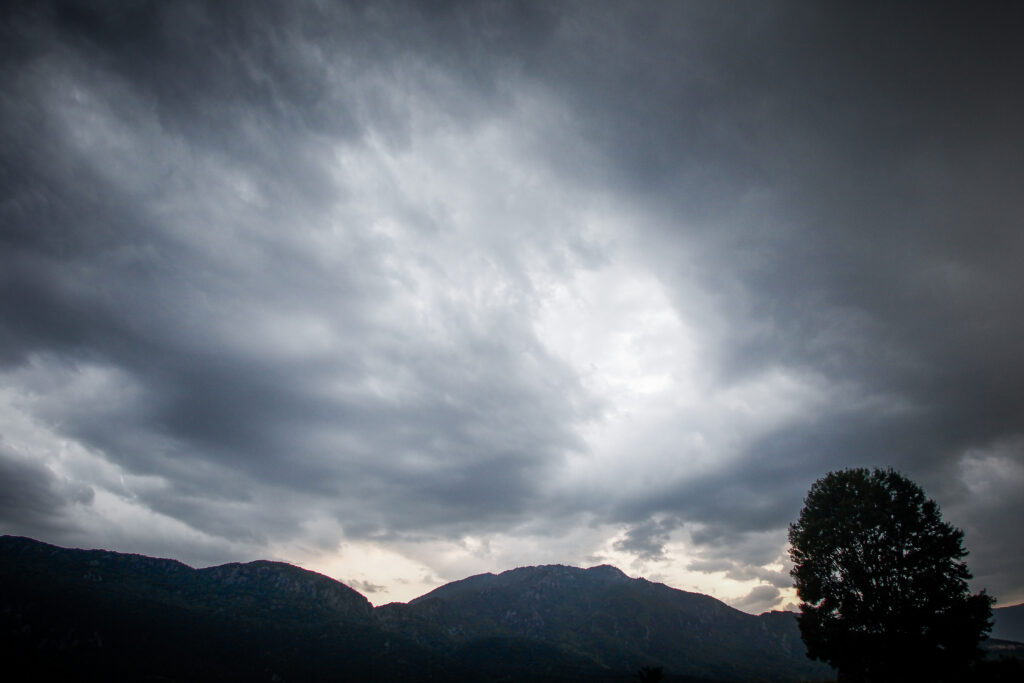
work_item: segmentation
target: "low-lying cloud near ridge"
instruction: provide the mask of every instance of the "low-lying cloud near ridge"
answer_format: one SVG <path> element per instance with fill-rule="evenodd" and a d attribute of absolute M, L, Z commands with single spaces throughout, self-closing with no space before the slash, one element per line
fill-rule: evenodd
<path fill-rule="evenodd" d="M 832 468 L 892 465 L 920 482 L 966 534 L 976 581 L 1006 603 L 1024 600 L 1024 554 L 1018 540 L 1024 490 L 1024 301 L 1021 144 L 1015 18 L 969 8 L 827 8 L 795 3 L 624 5 L 616 3 L 250 3 L 235 9 L 215 3 L 135 4 L 26 3 L 3 10 L 0 116 L 0 530 L 62 543 L 174 556 L 197 565 L 274 555 L 332 572 L 382 599 L 405 599 L 438 582 L 519 564 L 611 562 L 680 587 L 713 592 L 752 612 L 788 602 L 784 533 L 811 482 Z"/>

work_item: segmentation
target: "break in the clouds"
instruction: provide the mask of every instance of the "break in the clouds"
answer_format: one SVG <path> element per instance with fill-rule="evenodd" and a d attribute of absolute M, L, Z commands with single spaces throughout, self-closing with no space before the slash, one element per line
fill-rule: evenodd
<path fill-rule="evenodd" d="M 326 571 L 382 601 L 411 598 L 442 581 L 523 564 L 609 562 L 679 587 L 713 593 L 753 612 L 791 602 L 784 536 L 810 483 L 830 469 L 892 465 L 920 483 L 966 533 L 977 583 L 1006 603 L 1024 600 L 1019 518 L 1024 517 L 1024 303 L 1021 107 L 1018 79 L 1020 10 L 1006 7 L 828 7 L 786 2 L 741 4 L 499 3 L 54 3 L 11 4 L 0 25 L 0 530 L 61 543 L 173 556 L 196 565 L 272 556 Z"/>

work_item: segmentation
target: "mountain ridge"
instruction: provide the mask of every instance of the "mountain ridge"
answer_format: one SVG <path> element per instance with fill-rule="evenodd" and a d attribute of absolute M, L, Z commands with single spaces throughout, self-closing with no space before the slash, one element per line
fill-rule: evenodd
<path fill-rule="evenodd" d="M 560 681 L 627 680 L 640 666 L 662 666 L 670 681 L 823 680 L 832 676 L 829 668 L 807 659 L 793 613 L 769 612 L 754 617 L 711 597 L 628 576 L 610 564 L 586 568 L 544 565 L 476 575 L 441 586 L 409 602 L 374 606 L 358 591 L 327 576 L 285 563 L 262 560 L 195 569 L 176 560 L 98 550 L 65 549 L 23 537 L 0 537 L 0 633 L 4 656 L 73 680 L 159 677 L 168 680 L 338 680 L 468 681 L 511 680 Z"/>
<path fill-rule="evenodd" d="M 995 622 L 992 632 L 992 638 L 1024 643 L 1024 602 L 1020 604 L 995 608 L 993 612 L 995 616 Z"/>
<path fill-rule="evenodd" d="M 631 578 L 611 566 L 582 569 L 558 565 L 542 565 L 474 576 L 442 586 L 408 603 L 393 603 L 375 608 L 385 626 L 431 648 L 450 649 L 474 639 L 499 637 L 522 638 L 531 637 L 586 656 L 607 669 L 630 671 L 646 665 L 661 666 L 667 671 L 727 680 L 785 680 L 824 678 L 830 675 L 829 667 L 807 660 L 793 616 L 782 619 L 749 615 L 704 594 L 686 592 L 640 578 Z"/>

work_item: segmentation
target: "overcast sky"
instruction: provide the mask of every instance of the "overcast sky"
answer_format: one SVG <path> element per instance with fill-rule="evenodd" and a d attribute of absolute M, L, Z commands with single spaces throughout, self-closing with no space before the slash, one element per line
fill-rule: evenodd
<path fill-rule="evenodd" d="M 711 594 L 752 613 L 793 603 L 785 536 L 811 483 L 831 469 L 891 465 L 921 484 L 965 535 L 975 589 L 987 588 L 1003 605 L 1024 601 L 1024 158 L 1021 5 L 753 2 L 584 2 L 4 3 L 0 36 L 0 531 L 60 544 L 173 557 L 195 566 L 268 558 L 300 564 L 347 582 L 377 604 L 414 597 L 446 581 L 522 565 L 614 563 L 629 574 Z"/>

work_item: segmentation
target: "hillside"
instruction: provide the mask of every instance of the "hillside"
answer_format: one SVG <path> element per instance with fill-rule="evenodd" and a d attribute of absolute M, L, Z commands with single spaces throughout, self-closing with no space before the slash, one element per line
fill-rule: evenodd
<path fill-rule="evenodd" d="M 776 612 L 753 617 L 713 598 L 630 577 L 610 565 L 583 569 L 556 565 L 520 568 L 497 574 L 482 574 L 444 585 L 406 604 L 394 603 L 375 608 L 358 592 L 331 578 L 280 562 L 235 563 L 197 570 L 174 560 L 96 550 L 64 549 L 30 539 L 0 536 L 0 651 L 9 669 L 26 669 L 37 680 L 262 681 L 532 681 L 539 682 L 628 681 L 640 667 L 664 667 L 666 681 L 680 683 L 739 681 L 776 682 L 831 679 L 830 668 L 807 659 L 793 613 Z M 1020 641 L 1021 606 L 996 609 L 993 640 L 988 642 L 994 680 L 1018 680 L 1024 648 Z"/>
<path fill-rule="evenodd" d="M 663 666 L 670 681 L 752 680 L 779 681 L 828 677 L 829 669 L 806 660 L 792 614 L 776 613 L 753 617 L 705 596 L 630 577 L 613 568 L 532 567 L 473 577 L 444 586 L 408 604 L 392 604 L 373 609 L 363 596 L 336 580 L 283 563 L 262 561 L 196 570 L 172 560 L 102 551 L 65 549 L 23 538 L 4 537 L 0 539 L 0 646 L 8 666 L 27 666 L 37 679 L 112 680 L 500 681 L 626 681 L 641 666 Z"/>
<path fill-rule="evenodd" d="M 517 568 L 497 575 L 486 574 L 447 584 L 407 604 L 390 604 L 374 610 L 385 626 L 431 648 L 443 650 L 484 638 L 533 638 L 589 659 L 610 670 L 635 671 L 641 666 L 662 666 L 667 671 L 722 680 L 752 680 L 783 681 L 830 677 L 831 669 L 807 659 L 793 615 L 779 613 L 754 616 L 740 612 L 709 596 L 685 592 L 641 579 L 631 579 L 613 567 L 602 566 L 585 569 L 561 566 Z"/>
<path fill-rule="evenodd" d="M 0 646 L 8 669 L 31 671 L 33 680 L 269 681 L 274 680 L 470 680 L 472 675 L 455 662 L 443 660 L 376 627 L 370 603 L 359 593 L 329 578 L 282 563 L 258 562 L 195 570 L 175 561 L 109 552 L 62 549 L 25 538 L 0 537 Z"/>
<path fill-rule="evenodd" d="M 993 615 L 994 625 L 991 634 L 993 638 L 1024 643 L 1024 604 L 1010 606 L 993 609 Z"/>

